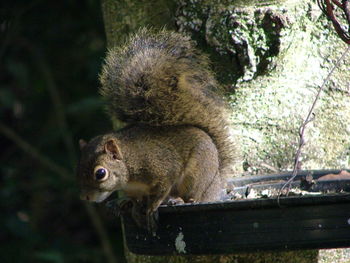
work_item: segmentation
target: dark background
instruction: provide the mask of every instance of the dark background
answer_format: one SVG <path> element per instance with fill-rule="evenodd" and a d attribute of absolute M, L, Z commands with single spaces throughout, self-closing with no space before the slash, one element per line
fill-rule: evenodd
<path fill-rule="evenodd" d="M 30 1 L 10 0 L 0 4 L 0 157 L 0 226 L 0 262 L 104 262 L 105 257 L 98 234 L 82 202 L 78 196 L 78 187 L 75 180 L 75 167 L 78 154 L 78 139 L 83 138 L 87 139 L 112 129 L 111 123 L 105 113 L 98 94 L 98 75 L 106 48 L 102 15 L 99 1 L 94 0 L 84 1 L 69 0 L 59 1 Z M 108 233 L 108 238 L 117 257 L 122 258 L 122 246 L 119 220 L 108 213 L 103 205 L 95 205 L 102 222 Z"/>

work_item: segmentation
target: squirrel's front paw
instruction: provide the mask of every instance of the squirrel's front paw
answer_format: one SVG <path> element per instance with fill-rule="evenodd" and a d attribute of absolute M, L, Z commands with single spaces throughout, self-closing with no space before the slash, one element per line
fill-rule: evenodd
<path fill-rule="evenodd" d="M 147 223 L 147 228 L 148 232 L 152 234 L 154 236 L 156 236 L 156 232 L 158 227 L 158 221 L 159 217 L 158 210 L 154 211 L 148 211 L 147 214 L 147 219 L 146 217 Z"/>
<path fill-rule="evenodd" d="M 157 221 L 158 223 L 158 210 L 153 211 L 150 209 L 138 204 L 139 203 L 133 203 L 133 205 L 131 213 L 133 219 L 137 225 L 138 227 L 142 228 L 147 229 L 148 232 L 154 236 L 156 235 L 156 231 L 158 226 Z"/>
<path fill-rule="evenodd" d="M 113 215 L 118 216 L 128 211 L 132 208 L 133 204 L 133 200 L 127 197 L 121 197 L 123 198 L 114 199 L 107 202 L 106 205 L 107 208 Z"/>
<path fill-rule="evenodd" d="M 145 211 L 144 211 L 145 209 L 137 203 L 133 203 L 133 205 L 131 213 L 132 219 L 134 220 L 138 227 L 142 228 L 146 228 L 147 224 L 147 221 Z"/>

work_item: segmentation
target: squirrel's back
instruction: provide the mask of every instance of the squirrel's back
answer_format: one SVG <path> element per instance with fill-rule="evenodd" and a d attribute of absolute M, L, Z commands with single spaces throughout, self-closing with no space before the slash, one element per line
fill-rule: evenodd
<path fill-rule="evenodd" d="M 224 175 L 232 163 L 233 150 L 229 132 L 229 118 L 227 112 L 227 106 L 219 90 L 218 85 L 209 68 L 208 58 L 197 51 L 194 43 L 190 38 L 178 33 L 170 32 L 164 30 L 156 33 L 147 29 L 142 29 L 128 40 L 124 46 L 110 50 L 108 54 L 100 77 L 102 85 L 100 92 L 107 101 L 109 113 L 120 120 L 130 124 L 140 123 L 155 126 L 190 125 L 198 127 L 205 131 L 213 140 L 218 150 L 220 162 L 220 173 Z"/>

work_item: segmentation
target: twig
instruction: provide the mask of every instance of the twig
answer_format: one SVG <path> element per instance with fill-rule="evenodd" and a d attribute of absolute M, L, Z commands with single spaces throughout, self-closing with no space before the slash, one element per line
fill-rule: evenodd
<path fill-rule="evenodd" d="M 0 122 L 0 132 L 6 137 L 12 141 L 22 150 L 30 156 L 37 160 L 45 167 L 55 173 L 59 175 L 63 178 L 70 178 L 72 173 L 54 162 L 48 158 L 42 153 L 23 139 L 14 131 L 8 127 L 4 124 Z M 95 208 L 92 206 L 84 202 L 84 206 L 88 213 L 92 221 L 98 235 L 101 241 L 104 252 L 108 262 L 111 263 L 115 263 L 119 262 L 115 258 L 112 247 L 108 239 L 107 233 Z"/>
<path fill-rule="evenodd" d="M 39 161 L 42 165 L 46 167 L 50 170 L 59 175 L 63 178 L 69 178 L 71 173 L 69 171 L 62 167 L 58 165 L 50 159 L 48 158 L 38 150 L 24 140 L 11 129 L 4 124 L 0 122 L 0 133 L 1 133 L 6 137 L 12 141 L 21 149 L 30 156 Z"/>
<path fill-rule="evenodd" d="M 27 48 L 29 48 L 36 61 L 38 62 L 39 68 L 45 78 L 50 95 L 53 102 L 55 111 L 57 116 L 58 124 L 62 130 L 62 134 L 69 156 L 69 158 L 73 168 L 76 162 L 76 158 L 75 149 L 71 133 L 68 127 L 69 127 L 67 123 L 63 104 L 59 94 L 58 90 L 51 73 L 49 70 L 49 66 L 46 62 L 42 57 L 36 48 L 31 45 L 28 45 Z M 84 206 L 88 214 L 99 237 L 104 252 L 108 263 L 117 263 L 118 261 L 114 254 L 113 250 L 108 237 L 107 232 L 101 221 L 100 217 L 96 211 L 95 207 L 88 204 L 84 203 Z M 62 173 L 59 174 L 63 175 Z"/>
<path fill-rule="evenodd" d="M 350 31 L 348 32 L 345 31 L 334 14 L 334 7 L 332 3 L 336 6 L 343 11 L 348 24 L 348 27 L 350 27 L 350 15 L 349 4 L 349 0 L 342 0 L 342 3 L 336 0 L 317 0 L 317 2 L 319 6 L 322 11 L 333 24 L 333 26 L 335 30 L 338 35 L 345 43 L 350 44 Z"/>
<path fill-rule="evenodd" d="M 343 10 L 345 14 L 347 21 L 348 19 L 349 26 L 348 30 L 350 34 L 350 3 L 349 1 L 345 1 L 343 0 L 342 7 Z"/>
<path fill-rule="evenodd" d="M 31 1 L 27 3 L 24 7 L 20 7 L 18 6 L 13 13 L 14 14 L 8 13 L 9 17 L 1 22 L 4 27 L 2 39 L 0 47 L 0 63 L 4 63 L 2 59 L 8 48 L 13 40 L 13 37 L 17 34 L 20 27 L 20 23 L 22 16 L 33 8 L 40 4 L 44 0 L 37 0 L 35 1 Z"/>
<path fill-rule="evenodd" d="M 101 241 L 103 250 L 108 262 L 111 263 L 118 263 L 118 261 L 114 254 L 112 246 L 105 228 L 97 212 L 95 207 L 90 204 L 86 202 L 83 202 L 84 206 L 87 211 L 89 215 L 98 234 Z"/>
<path fill-rule="evenodd" d="M 72 165 L 76 164 L 76 156 L 75 149 L 71 133 L 68 126 L 62 101 L 57 88 L 48 67 L 43 59 L 39 64 L 41 65 L 41 69 L 47 81 L 47 86 L 49 90 L 54 106 L 56 113 L 59 126 L 62 130 L 62 134 L 69 156 Z M 93 206 L 84 202 L 84 206 L 88 213 L 91 219 L 100 239 L 104 253 L 109 263 L 117 263 L 117 260 L 115 256 L 105 228 L 102 223 L 100 217 Z"/>
<path fill-rule="evenodd" d="M 279 171 L 280 170 L 266 163 L 262 162 L 261 164 L 260 162 L 260 166 L 270 170 L 275 173 L 278 173 Z"/>
<path fill-rule="evenodd" d="M 295 156 L 293 172 L 291 177 L 283 186 L 280 190 L 279 196 L 286 187 L 288 187 L 287 195 L 289 190 L 289 189 L 292 182 L 295 178 L 298 170 L 300 166 L 300 157 L 302 148 L 305 143 L 304 138 L 304 134 L 307 124 L 314 120 L 314 114 L 313 112 L 321 93 L 324 89 L 325 85 L 329 80 L 334 71 L 340 63 L 344 58 L 350 49 L 350 45 L 349 44 L 347 48 L 344 52 L 338 59 L 332 69 L 328 74 L 318 91 L 315 99 L 311 107 L 305 120 L 301 126 L 299 130 L 299 143 L 297 151 Z M 333 10 L 334 9 L 330 1 L 343 11 L 350 28 L 350 19 L 349 0 L 342 0 L 342 4 L 337 0 L 317 0 L 318 5 L 322 11 L 332 22 L 336 32 L 338 35 L 345 43 L 350 44 L 350 41 L 349 33 L 344 30 L 334 15 Z M 279 197 L 278 200 L 279 203 Z"/>
<path fill-rule="evenodd" d="M 39 61 L 40 68 L 47 81 L 47 86 L 51 96 L 53 102 L 57 117 L 58 123 L 62 130 L 62 134 L 70 159 L 71 163 L 73 166 L 76 161 L 76 156 L 75 149 L 71 133 L 68 126 L 63 105 L 60 95 L 51 73 L 48 69 L 48 66 L 45 60 L 41 59 Z M 90 204 L 84 202 L 84 206 L 88 213 L 99 236 L 102 246 L 105 255 L 109 263 L 117 263 L 117 260 L 115 256 L 105 228 L 102 223 L 100 218 L 96 211 L 95 207 Z"/>
<path fill-rule="evenodd" d="M 72 137 L 67 124 L 63 105 L 51 73 L 48 69 L 48 66 L 46 62 L 40 55 L 36 48 L 33 47 L 30 43 L 26 42 L 26 48 L 30 49 L 31 53 L 35 58 L 38 63 L 39 67 L 45 78 L 49 92 L 51 96 L 57 116 L 58 121 L 62 131 L 63 140 L 64 140 L 72 167 L 74 167 L 76 160 L 76 156 Z M 12 141 L 22 150 L 30 156 L 39 161 L 43 166 L 64 178 L 72 178 L 72 172 L 57 164 L 23 139 L 14 131 L 6 125 L 0 122 L 0 133 Z M 96 208 L 84 202 L 84 206 L 100 239 L 104 253 L 108 263 L 116 263 L 118 262 L 113 252 L 113 250 L 108 238 L 107 232 L 101 221 L 100 217 L 96 211 Z M 5 37 L 5 42 L 0 47 L 0 61 L 6 49 L 15 29 L 12 27 L 9 33 Z M 23 12 L 18 12 L 13 23 L 13 24 L 17 25 L 18 19 L 22 14 L 33 6 L 42 1 L 43 0 L 38 0 L 29 5 Z"/>
<path fill-rule="evenodd" d="M 304 134 L 307 124 L 314 120 L 314 114 L 313 112 L 317 102 L 319 99 L 321 93 L 324 89 L 326 84 L 329 80 L 334 71 L 339 65 L 342 60 L 343 60 L 350 49 L 350 44 L 345 51 L 343 53 L 337 60 L 333 67 L 323 82 L 319 89 L 311 107 L 306 118 L 301 126 L 299 130 L 299 145 L 295 156 L 293 172 L 291 177 L 283 186 L 280 190 L 279 196 L 286 187 L 288 187 L 287 195 L 292 182 L 295 178 L 299 169 L 300 163 L 300 158 L 302 147 L 304 146 L 305 142 L 304 138 Z"/>
<path fill-rule="evenodd" d="M 47 86 L 49 92 L 53 103 L 54 109 L 56 113 L 58 124 L 60 127 L 61 132 L 68 154 L 70 162 L 72 167 L 74 167 L 76 162 L 76 153 L 71 133 L 68 127 L 63 104 L 57 88 L 57 86 L 49 69 L 49 66 L 39 53 L 34 50 L 34 56 L 35 54 L 37 64 L 45 79 Z"/>

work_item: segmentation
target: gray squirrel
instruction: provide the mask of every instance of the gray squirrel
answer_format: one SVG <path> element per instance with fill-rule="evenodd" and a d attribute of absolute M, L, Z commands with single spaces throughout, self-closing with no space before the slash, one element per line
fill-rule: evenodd
<path fill-rule="evenodd" d="M 122 191 L 133 203 L 132 216 L 138 225 L 152 231 L 156 228 L 155 216 L 158 206 L 172 198 L 180 198 L 185 202 L 205 202 L 218 200 L 235 153 L 234 147 L 230 140 L 227 104 L 219 92 L 218 85 L 209 67 L 209 59 L 195 48 L 195 43 L 188 37 L 181 34 L 164 30 L 156 32 L 149 29 L 143 29 L 129 38 L 125 45 L 111 49 L 108 53 L 100 77 L 101 84 L 100 92 L 105 100 L 110 115 L 126 123 L 126 127 L 120 130 L 95 137 L 88 143 L 81 141 L 81 156 L 78 166 L 77 173 L 82 192 L 81 199 L 98 202 L 104 201 L 113 191 Z"/>

